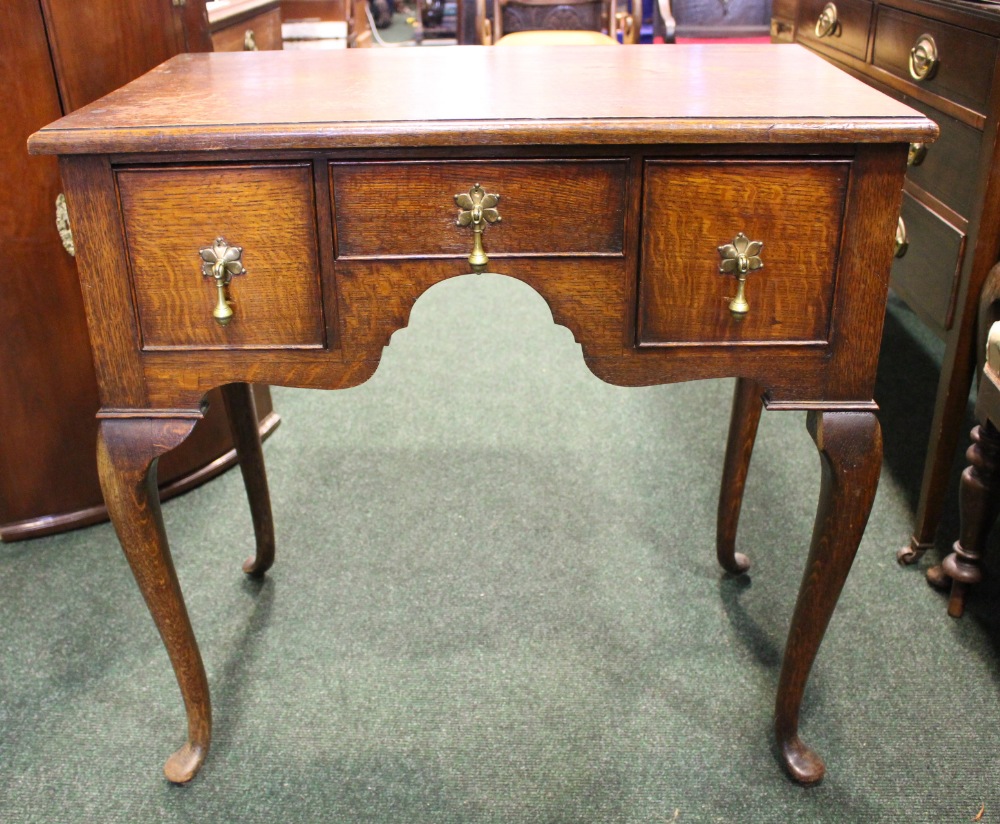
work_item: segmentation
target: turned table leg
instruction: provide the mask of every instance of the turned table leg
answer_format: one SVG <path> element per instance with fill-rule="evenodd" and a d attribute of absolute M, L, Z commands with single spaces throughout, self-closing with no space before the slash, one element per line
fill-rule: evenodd
<path fill-rule="evenodd" d="M 957 618 L 963 615 L 967 588 L 981 581 L 983 576 L 981 564 L 990 530 L 1000 511 L 1000 433 L 990 421 L 983 425 L 975 426 L 971 433 L 972 443 L 966 453 L 969 466 L 962 472 L 960 494 L 960 536 L 953 546 L 953 551 L 944 560 L 940 567 L 933 567 L 927 571 L 928 580 L 934 585 L 945 584 L 949 578 L 952 584 L 947 614 Z"/>
<path fill-rule="evenodd" d="M 170 781 L 180 783 L 190 780 L 199 770 L 209 749 L 211 734 L 211 711 L 207 678 L 173 565 L 163 524 L 156 481 L 156 464 L 158 457 L 184 440 L 194 426 L 196 419 L 164 418 L 102 419 L 98 439 L 98 466 L 101 485 L 109 513 L 130 566 L 169 655 L 185 705 L 188 723 L 188 741 L 167 760 L 164 771 Z"/>
<path fill-rule="evenodd" d="M 256 542 L 256 555 L 243 563 L 243 572 L 256 577 L 262 576 L 273 564 L 275 551 L 274 528 L 267 480 L 252 386 L 247 383 L 233 383 L 221 387 L 222 394 L 236 451 L 249 501 Z"/>
<path fill-rule="evenodd" d="M 924 466 L 914 530 L 909 544 L 896 552 L 897 561 L 903 565 L 915 564 L 934 544 L 936 534 L 941 521 L 955 450 L 965 417 L 969 393 L 975 370 L 975 352 L 977 347 L 974 330 L 977 325 L 973 322 L 957 322 L 946 349 L 935 401 L 934 412 Z"/>
<path fill-rule="evenodd" d="M 798 732 L 799 712 L 806 682 L 830 618 L 851 566 L 865 528 L 877 487 L 882 455 L 881 435 L 877 418 L 870 412 L 810 412 L 807 425 L 820 453 L 822 472 L 821 491 L 811 545 L 790 629 L 780 676 L 776 703 L 775 732 L 786 769 L 795 780 L 805 785 L 822 780 L 825 769 L 821 758 L 800 739 Z"/>
<path fill-rule="evenodd" d="M 746 480 L 762 409 L 761 388 L 756 381 L 740 378 L 736 382 L 723 470 L 717 518 L 717 556 L 719 564 L 728 572 L 736 574 L 749 570 L 750 562 L 745 554 L 736 552 L 735 543 Z"/>

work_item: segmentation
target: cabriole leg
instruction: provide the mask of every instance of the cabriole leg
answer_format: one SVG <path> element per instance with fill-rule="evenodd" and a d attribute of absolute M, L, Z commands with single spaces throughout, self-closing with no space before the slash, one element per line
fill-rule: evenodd
<path fill-rule="evenodd" d="M 821 490 L 811 546 L 791 624 L 780 676 L 776 704 L 775 731 L 785 768 L 795 780 L 805 785 L 821 781 L 825 771 L 821 758 L 800 739 L 798 732 L 799 713 L 805 686 L 825 631 L 853 561 L 866 525 L 876 491 L 882 456 L 881 432 L 875 414 L 867 412 L 811 412 L 808 417 L 808 428 L 820 452 L 822 472 Z"/>
<path fill-rule="evenodd" d="M 735 551 L 735 542 L 747 475 L 762 409 L 761 388 L 756 381 L 740 378 L 736 381 L 723 469 L 717 519 L 717 556 L 719 564 L 728 572 L 736 574 L 749 570 L 750 562 L 746 555 Z"/>
<path fill-rule="evenodd" d="M 101 422 L 98 441 L 98 467 L 102 489 L 109 513 L 130 566 L 169 655 L 185 705 L 188 724 L 188 741 L 167 760 L 163 770 L 171 782 L 182 783 L 193 778 L 201 766 L 209 748 L 211 735 L 211 711 L 207 678 L 173 565 L 162 520 L 156 477 L 156 465 L 158 457 L 183 441 L 197 421 L 193 418 L 132 418 L 128 419 L 106 419 Z"/>
<path fill-rule="evenodd" d="M 233 383 L 221 387 L 222 394 L 249 502 L 256 541 L 256 555 L 243 563 L 243 571 L 249 575 L 260 577 L 273 565 L 275 551 L 274 528 L 269 493 L 252 386 L 247 383 Z"/>

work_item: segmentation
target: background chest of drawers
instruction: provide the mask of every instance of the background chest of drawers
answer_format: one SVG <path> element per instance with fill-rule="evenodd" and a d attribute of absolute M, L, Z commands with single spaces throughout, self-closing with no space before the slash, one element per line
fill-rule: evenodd
<path fill-rule="evenodd" d="M 881 90 L 900 99 L 934 119 L 942 130 L 934 146 L 911 146 L 891 287 L 946 344 L 937 393 L 912 544 L 899 552 L 900 561 L 913 562 L 932 544 L 942 512 L 955 449 L 962 425 L 978 351 L 976 323 L 977 301 L 985 276 L 1000 255 L 1000 200 L 997 129 L 1000 98 L 997 64 L 1000 40 L 1000 7 L 961 0 L 776 0 L 773 10 L 772 39 L 798 42 Z"/>

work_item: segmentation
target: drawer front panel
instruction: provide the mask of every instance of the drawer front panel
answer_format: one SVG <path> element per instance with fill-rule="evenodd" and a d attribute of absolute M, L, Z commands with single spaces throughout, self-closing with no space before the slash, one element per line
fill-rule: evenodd
<path fill-rule="evenodd" d="M 866 55 L 868 35 L 872 17 L 873 5 L 865 0 L 834 0 L 833 4 L 836 10 L 836 24 L 830 27 L 827 33 L 823 33 L 823 26 L 819 21 L 829 0 L 803 0 L 800 4 L 796 32 L 797 37 L 812 46 L 826 47 L 849 55 L 860 60 L 865 60 Z"/>
<path fill-rule="evenodd" d="M 964 105 L 981 114 L 986 114 L 990 86 L 996 55 L 996 41 L 986 35 L 887 7 L 881 7 L 878 15 L 873 60 L 874 65 L 910 82 L 915 87 L 919 87 Z M 925 34 L 934 40 L 938 57 L 936 68 L 924 80 L 916 80 L 910 73 L 911 51 Z"/>
<path fill-rule="evenodd" d="M 848 161 L 673 162 L 648 162 L 645 172 L 642 233 L 643 239 L 637 333 L 639 346 L 703 343 L 750 343 L 825 342 L 829 336 L 839 242 L 850 165 Z M 750 241 L 762 241 L 761 268 L 748 272 L 744 291 L 750 308 L 740 319 L 729 308 L 737 293 L 737 275 L 720 272 L 720 246 L 731 244 L 741 231 Z"/>
<path fill-rule="evenodd" d="M 901 215 L 905 226 L 907 245 L 905 253 L 894 261 L 891 274 L 891 285 L 924 320 L 945 331 L 951 327 L 953 320 L 955 294 L 965 246 L 965 234 L 947 223 L 904 191 Z"/>
<path fill-rule="evenodd" d="M 469 256 L 473 242 L 472 228 L 455 225 L 459 212 L 454 195 L 468 192 L 478 182 L 487 193 L 500 195 L 498 209 L 501 220 L 484 229 L 484 245 L 489 256 L 508 254 L 527 255 L 580 254 L 619 255 L 623 253 L 626 161 L 569 161 L 548 160 L 505 162 L 442 162 L 332 163 L 332 176 L 338 258 L 433 257 Z"/>
<path fill-rule="evenodd" d="M 143 348 L 321 347 L 326 339 L 321 297 L 314 190 L 311 164 L 128 169 L 117 174 Z M 242 263 L 247 272 L 233 276 L 227 290 L 234 314 L 225 327 L 212 316 L 219 294 L 213 278 L 204 276 L 199 250 L 212 246 L 217 236 L 242 249 Z"/>
<path fill-rule="evenodd" d="M 940 136 L 932 143 L 925 146 L 922 152 L 916 154 L 910 149 L 912 162 L 906 174 L 912 181 L 966 218 L 970 218 L 979 193 L 979 185 L 974 173 L 977 168 L 982 135 L 979 131 L 918 101 L 908 98 L 906 103 L 936 121 L 940 128 Z"/>
<path fill-rule="evenodd" d="M 279 50 L 283 48 L 281 29 L 282 20 L 281 11 L 276 8 L 253 17 L 217 30 L 212 35 L 213 50 L 218 51 L 236 51 L 253 50 L 250 44 L 255 45 L 257 50 Z"/>

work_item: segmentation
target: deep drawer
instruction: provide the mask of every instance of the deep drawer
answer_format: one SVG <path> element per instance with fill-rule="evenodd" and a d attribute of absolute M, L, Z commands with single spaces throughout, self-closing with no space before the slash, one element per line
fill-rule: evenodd
<path fill-rule="evenodd" d="M 850 164 L 846 161 L 757 161 L 707 162 L 657 161 L 646 165 L 643 204 L 643 237 L 637 334 L 639 346 L 731 342 L 750 343 L 825 342 L 829 334 L 839 242 Z M 745 291 L 750 310 L 740 319 L 729 309 L 737 291 L 737 276 L 720 272 L 720 246 L 731 244 L 741 231 L 750 240 L 764 243 L 759 256 L 764 267 L 748 272 Z"/>
<path fill-rule="evenodd" d="M 150 168 L 123 169 L 117 174 L 136 304 L 144 348 L 317 347 L 325 343 L 320 283 L 314 190 L 311 164 Z M 233 276 L 227 290 L 234 314 L 225 327 L 212 315 L 219 295 L 214 279 L 205 275 L 200 249 L 210 247 L 217 237 L 242 248 L 242 263 L 247 272 Z"/>
<path fill-rule="evenodd" d="M 472 228 L 455 225 L 460 210 L 454 196 L 468 192 L 478 182 L 487 193 L 501 195 L 498 207 L 501 220 L 486 227 L 483 240 L 488 255 L 622 254 L 624 233 L 626 161 L 546 160 L 500 162 L 448 161 L 365 163 L 335 163 L 331 165 L 338 258 L 406 258 L 468 256 L 473 246 Z"/>
<path fill-rule="evenodd" d="M 860 60 L 865 60 L 869 29 L 872 17 L 873 4 L 867 0 L 836 0 L 832 3 L 828 0 L 801 0 L 797 22 L 796 37 L 812 46 L 826 47 L 849 55 Z M 834 7 L 833 17 L 821 22 L 821 19 L 828 4 Z M 834 22 L 829 24 L 831 18 Z"/>
<path fill-rule="evenodd" d="M 953 322 L 955 294 L 965 247 L 965 234 L 945 221 L 904 191 L 901 213 L 907 245 L 904 253 L 895 260 L 891 272 L 891 285 L 918 314 L 941 331 L 950 329 Z"/>
<path fill-rule="evenodd" d="M 880 7 L 877 18 L 873 62 L 875 66 L 906 80 L 915 87 L 919 87 L 945 98 L 953 100 L 981 114 L 987 114 L 989 92 L 996 55 L 996 40 L 980 33 L 888 7 Z M 911 71 L 911 53 L 924 38 L 931 38 L 938 61 L 923 79 L 918 79 L 919 65 L 914 65 L 915 73 Z"/>
<path fill-rule="evenodd" d="M 970 218 L 981 187 L 974 173 L 978 169 L 980 146 L 983 137 L 979 131 L 965 124 L 911 98 L 906 100 L 907 104 L 919 110 L 937 122 L 940 128 L 940 134 L 937 140 L 917 151 L 911 146 L 907 175 L 912 181 L 966 218 Z"/>

